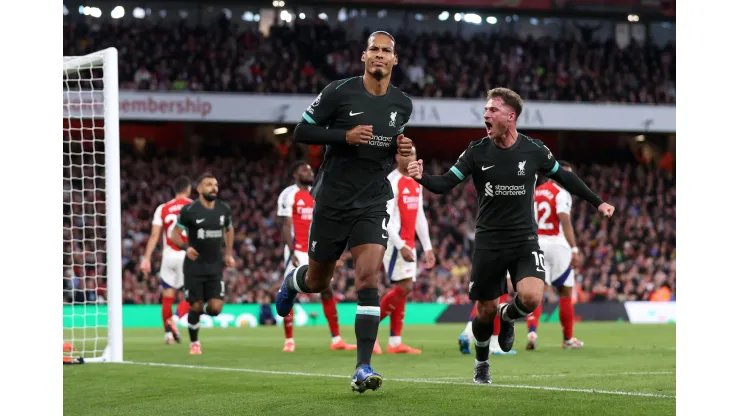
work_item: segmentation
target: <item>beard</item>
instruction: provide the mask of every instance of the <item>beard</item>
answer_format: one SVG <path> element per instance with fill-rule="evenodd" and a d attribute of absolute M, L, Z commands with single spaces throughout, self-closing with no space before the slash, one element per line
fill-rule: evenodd
<path fill-rule="evenodd" d="M 217 195 L 215 194 L 203 194 L 204 199 L 205 199 L 209 202 L 213 202 L 215 199 L 216 201 Z"/>
<path fill-rule="evenodd" d="M 378 68 L 375 68 L 369 71 L 372 76 L 377 80 L 380 81 L 383 77 L 383 73 L 382 69 Z"/>
<path fill-rule="evenodd" d="M 309 186 L 313 184 L 314 182 L 314 180 L 313 179 L 307 180 L 300 180 L 299 178 L 299 184 L 303 186 Z"/>

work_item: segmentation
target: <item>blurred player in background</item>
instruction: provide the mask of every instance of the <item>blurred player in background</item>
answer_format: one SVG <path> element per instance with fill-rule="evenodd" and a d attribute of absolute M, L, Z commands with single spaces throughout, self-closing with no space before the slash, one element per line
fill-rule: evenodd
<path fill-rule="evenodd" d="M 423 247 L 425 267 L 430 268 L 434 266 L 436 260 L 432 248 L 429 232 L 428 222 L 423 209 L 422 186 L 408 176 L 407 167 L 410 161 L 417 160 L 415 147 L 409 156 L 396 155 L 397 168 L 388 175 L 394 196 L 387 204 L 388 213 L 390 218 L 387 229 L 389 237 L 389 243 L 384 256 L 383 263 L 385 271 L 393 287 L 381 299 L 380 321 L 390 314 L 390 337 L 387 352 L 392 354 L 397 353 L 420 354 L 421 350 L 410 347 L 402 343 L 401 338 L 406 301 L 416 280 L 417 268 L 415 241 L 417 234 Z M 380 354 L 382 350 L 376 340 L 373 353 Z"/>
<path fill-rule="evenodd" d="M 281 235 L 285 248 L 285 268 L 284 277 L 298 267 L 308 264 L 308 237 L 314 204 L 314 200 L 309 190 L 314 181 L 314 174 L 310 165 L 304 161 L 298 161 L 292 166 L 290 171 L 295 183 L 282 191 L 278 199 L 277 216 L 282 219 L 281 230 Z M 345 343 L 340 335 L 336 302 L 332 289 L 329 287 L 320 294 L 324 313 L 329 325 L 332 339 L 331 344 L 331 350 L 356 350 L 356 345 Z M 284 352 L 293 352 L 295 348 L 295 342 L 293 338 L 293 310 L 283 320 L 285 335 Z"/>
<path fill-rule="evenodd" d="M 563 348 L 570 349 L 579 349 L 583 347 L 584 343 L 573 337 L 574 313 L 572 290 L 574 283 L 574 268 L 579 267 L 579 253 L 570 216 L 572 201 L 571 194 L 553 180 L 545 179 L 543 183 L 535 189 L 535 210 L 540 246 L 544 252 L 546 283 L 556 288 L 559 295 L 559 316 L 563 333 Z M 542 311 L 542 303 L 527 317 L 528 331 L 527 351 L 536 349 L 537 329 Z M 560 166 L 567 171 L 573 171 L 569 162 L 559 161 Z"/>
<path fill-rule="evenodd" d="M 191 183 L 189 178 L 183 176 L 176 179 L 173 185 L 175 195 L 174 199 L 158 206 L 154 213 L 151 231 L 144 255 L 141 261 L 141 271 L 147 276 L 151 271 L 151 257 L 161 236 L 163 240 L 163 249 L 159 276 L 161 280 L 162 294 L 162 316 L 165 334 L 165 343 L 181 342 L 180 335 L 172 311 L 173 305 L 175 301 L 176 291 L 181 289 L 184 283 L 183 264 L 186 253 L 174 244 L 169 235 L 176 226 L 179 213 L 182 208 L 193 201 L 189 198 L 191 191 Z M 177 317 L 185 316 L 189 308 L 189 303 L 185 300 L 178 304 Z M 187 242 L 187 237 L 182 234 L 182 240 Z M 164 227 L 165 232 L 161 233 Z"/>
<path fill-rule="evenodd" d="M 294 132 L 294 141 L 301 143 L 326 145 L 326 152 L 312 193 L 316 202 L 309 234 L 309 264 L 298 268 L 286 277 L 276 296 L 276 313 L 284 317 L 289 314 L 299 293 L 321 293 L 330 286 L 337 262 L 346 248 L 351 251 L 355 272 L 355 286 L 358 299 L 355 322 L 357 345 L 357 359 L 350 385 L 353 391 L 377 390 L 382 384 L 382 377 L 370 365 L 379 325 L 380 303 L 378 288 L 379 271 L 388 241 L 387 226 L 387 202 L 393 195 L 387 175 L 396 154 L 410 155 L 413 142 L 402 134 L 413 110 L 412 100 L 390 82 L 393 67 L 398 64 L 394 38 L 386 32 L 374 32 L 368 38 L 361 56 L 365 69 L 362 76 L 330 82 L 304 112 Z"/>
<path fill-rule="evenodd" d="M 227 203 L 217 199 L 218 191 L 218 182 L 212 174 L 206 172 L 198 180 L 197 189 L 200 197 L 182 209 L 177 222 L 179 228 L 187 231 L 188 241 L 184 241 L 176 228 L 170 236 L 175 246 L 187 252 L 183 267 L 184 273 L 184 288 L 186 300 L 191 304 L 188 315 L 189 333 L 191 342 L 190 354 L 195 355 L 203 354 L 198 338 L 200 315 L 216 316 L 221 313 L 225 291 L 225 284 L 222 278 L 224 264 L 228 267 L 234 267 L 235 263 L 233 255 L 234 232 L 231 211 Z M 224 241 L 225 241 L 225 254 L 221 254 Z"/>

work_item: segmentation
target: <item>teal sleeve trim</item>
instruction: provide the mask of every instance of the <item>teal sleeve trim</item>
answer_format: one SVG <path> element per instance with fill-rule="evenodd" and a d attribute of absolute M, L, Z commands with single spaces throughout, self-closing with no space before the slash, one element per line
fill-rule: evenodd
<path fill-rule="evenodd" d="M 307 121 L 309 123 L 315 125 L 317 125 L 316 121 L 310 116 L 305 112 L 302 115 L 303 119 Z"/>
<path fill-rule="evenodd" d="M 178 222 L 176 225 L 180 228 L 184 230 L 187 230 L 187 227 L 184 225 Z"/>
<path fill-rule="evenodd" d="M 458 179 L 462 181 L 464 179 L 464 175 L 454 166 L 450 168 L 450 171 L 454 173 L 458 178 Z"/>
<path fill-rule="evenodd" d="M 343 82 L 337 85 L 338 86 L 334 89 L 338 89 L 342 86 L 354 78 L 350 78 L 348 79 L 347 79 Z"/>
<path fill-rule="evenodd" d="M 545 175 L 548 176 L 548 177 L 555 173 L 559 168 L 559 164 L 556 160 L 555 163 L 553 167 L 550 171 L 550 172 Z"/>
<path fill-rule="evenodd" d="M 403 132 L 405 128 L 405 125 L 398 130 L 398 134 L 404 133 Z"/>

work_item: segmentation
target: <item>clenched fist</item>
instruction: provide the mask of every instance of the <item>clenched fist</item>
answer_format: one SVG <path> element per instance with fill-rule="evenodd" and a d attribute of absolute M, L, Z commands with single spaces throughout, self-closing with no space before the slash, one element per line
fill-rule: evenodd
<path fill-rule="evenodd" d="M 413 146 L 413 141 L 402 134 L 400 134 L 397 139 L 398 153 L 402 156 L 409 156 L 412 154 Z"/>
<path fill-rule="evenodd" d="M 604 202 L 598 208 L 599 212 L 600 212 L 606 217 L 611 217 L 613 214 L 615 209 L 614 206 Z"/>
<path fill-rule="evenodd" d="M 370 125 L 359 125 L 346 132 L 345 140 L 348 144 L 353 145 L 367 144 L 372 138 L 373 127 Z"/>
<path fill-rule="evenodd" d="M 413 178 L 413 179 L 420 180 L 422 176 L 423 172 L 423 160 L 419 159 L 420 160 L 410 162 L 408 166 L 408 172 L 409 176 Z"/>

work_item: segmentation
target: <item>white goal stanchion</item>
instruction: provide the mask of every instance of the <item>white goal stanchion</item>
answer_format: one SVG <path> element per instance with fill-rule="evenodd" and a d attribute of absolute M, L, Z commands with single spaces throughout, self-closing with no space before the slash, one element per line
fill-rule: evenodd
<path fill-rule="evenodd" d="M 64 162 L 63 185 L 64 198 L 63 277 L 64 284 L 63 307 L 63 336 L 65 362 L 77 362 L 80 356 L 87 362 L 119 362 L 123 361 L 122 300 L 121 216 L 119 133 L 118 52 L 114 47 L 84 56 L 64 56 L 63 61 L 63 130 Z"/>

